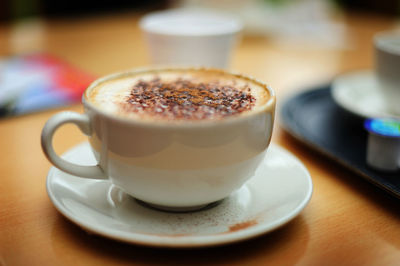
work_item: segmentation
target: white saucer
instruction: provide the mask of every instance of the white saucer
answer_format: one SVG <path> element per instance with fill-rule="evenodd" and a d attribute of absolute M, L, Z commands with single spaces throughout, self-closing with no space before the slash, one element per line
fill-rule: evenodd
<path fill-rule="evenodd" d="M 287 151 L 277 145 L 271 144 L 265 159 L 261 164 L 256 173 L 243 187 L 224 200 L 215 207 L 200 211 L 188 213 L 171 213 L 155 210 L 144 206 L 107 181 L 86 179 L 67 174 L 53 167 L 50 169 L 47 179 L 47 190 L 50 198 L 57 209 L 67 218 L 87 231 L 117 240 L 143 245 L 165 247 L 195 247 L 219 245 L 239 241 L 260 235 L 273 230 L 285 224 L 297 216 L 310 200 L 312 192 L 312 181 L 306 168 L 301 162 Z M 95 160 L 89 148 L 88 142 L 75 147 L 65 154 L 63 158 L 82 164 L 94 164 Z"/>
<path fill-rule="evenodd" d="M 375 75 L 372 71 L 365 70 L 348 73 L 340 76 L 335 79 L 332 84 L 332 97 L 337 104 L 346 110 L 356 115 L 366 118 L 393 117 L 400 118 L 400 117 L 388 110 L 383 99 L 381 91 L 379 90 Z"/>

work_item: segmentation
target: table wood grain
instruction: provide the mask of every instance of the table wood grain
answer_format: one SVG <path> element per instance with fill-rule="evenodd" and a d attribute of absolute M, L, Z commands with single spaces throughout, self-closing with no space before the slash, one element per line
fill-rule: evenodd
<path fill-rule="evenodd" d="M 252 240 L 222 247 L 184 250 L 178 249 L 155 249 L 121 243 L 86 233 L 59 214 L 48 199 L 45 186 L 46 175 L 51 165 L 42 153 L 40 145 L 40 132 L 47 119 L 60 110 L 70 110 L 82 112 L 82 106 L 78 104 L 69 107 L 0 120 L 0 265 L 114 265 L 173 264 L 195 265 L 203 264 L 254 265 L 400 265 L 400 202 L 367 183 L 363 179 L 296 141 L 281 129 L 279 114 L 274 130 L 273 141 L 291 151 L 306 165 L 312 176 L 314 184 L 314 193 L 310 203 L 299 216 L 287 225 L 276 231 Z M 327 82 L 340 73 L 361 68 L 371 68 L 373 64 L 371 39 L 374 33 L 394 26 L 396 21 L 388 18 L 365 14 L 342 14 L 339 20 L 343 25 L 347 37 L 345 46 L 335 48 L 317 44 L 306 44 L 294 39 L 278 41 L 275 37 L 245 36 L 235 52 L 232 64 L 232 69 L 254 76 L 267 82 L 277 91 L 278 107 L 285 98 L 307 87 Z M 134 13 L 74 19 L 63 19 L 42 21 L 41 27 L 35 38 L 39 38 L 31 48 L 18 48 L 46 52 L 59 56 L 77 66 L 98 76 L 121 70 L 149 65 L 146 47 L 137 25 L 139 15 Z M 61 153 L 86 139 L 74 126 L 66 125 L 57 132 L 54 143 L 57 152 Z M 0 25 L 0 56 L 9 56 L 21 51 L 15 47 L 15 25 Z"/>

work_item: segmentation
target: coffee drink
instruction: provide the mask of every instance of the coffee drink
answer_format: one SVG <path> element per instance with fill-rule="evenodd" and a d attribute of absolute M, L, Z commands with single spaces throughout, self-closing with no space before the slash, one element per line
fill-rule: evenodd
<path fill-rule="evenodd" d="M 89 101 L 99 108 L 115 115 L 136 119 L 147 120 L 158 120 L 173 122 L 211 120 L 215 120 L 247 114 L 265 104 L 270 96 L 264 86 L 253 80 L 249 80 L 231 74 L 223 73 L 217 70 L 211 71 L 165 70 L 161 72 L 155 71 L 140 75 L 136 74 L 111 79 L 99 84 L 87 93 Z"/>
<path fill-rule="evenodd" d="M 177 211 L 198 209 L 227 197 L 253 176 L 258 166 L 264 157 L 270 142 L 273 128 L 275 108 L 275 96 L 273 90 L 261 82 L 246 76 L 213 69 L 193 68 L 182 68 L 166 69 L 142 69 L 113 74 L 99 79 L 91 84 L 83 96 L 84 113 L 62 112 L 55 115 L 47 122 L 42 132 L 42 146 L 46 155 L 53 164 L 60 169 L 75 176 L 108 180 L 125 193 L 154 207 Z M 57 155 L 52 146 L 53 135 L 60 125 L 72 123 L 78 126 L 87 137 L 98 165 L 84 166 L 69 162 Z"/>

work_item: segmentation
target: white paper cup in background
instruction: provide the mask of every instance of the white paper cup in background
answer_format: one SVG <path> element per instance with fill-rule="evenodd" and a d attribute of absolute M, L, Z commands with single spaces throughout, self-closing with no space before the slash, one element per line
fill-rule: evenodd
<path fill-rule="evenodd" d="M 400 30 L 396 31 L 389 31 L 376 34 L 374 38 L 375 58 L 375 67 L 378 84 L 386 104 L 389 111 L 397 115 L 400 115 Z"/>
<path fill-rule="evenodd" d="M 232 51 L 236 44 L 238 39 L 238 34 L 243 29 L 243 25 L 240 20 L 229 15 L 201 9 L 172 9 L 169 10 L 151 13 L 143 17 L 140 22 L 140 27 L 143 32 L 147 40 L 152 63 L 158 65 L 182 65 L 203 66 L 221 68 L 227 68 L 229 64 Z"/>

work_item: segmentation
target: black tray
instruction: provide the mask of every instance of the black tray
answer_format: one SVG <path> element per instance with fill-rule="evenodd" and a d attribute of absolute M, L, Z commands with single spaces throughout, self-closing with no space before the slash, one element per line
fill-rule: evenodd
<path fill-rule="evenodd" d="M 400 172 L 388 173 L 378 171 L 371 168 L 366 164 L 366 156 L 367 134 L 363 127 L 363 119 L 347 112 L 341 108 L 333 101 L 330 91 L 330 85 L 326 85 L 312 90 L 301 93 L 292 97 L 286 101 L 281 109 L 282 126 L 287 132 L 299 140 L 305 143 L 352 170 L 371 183 L 397 197 L 400 198 Z"/>

